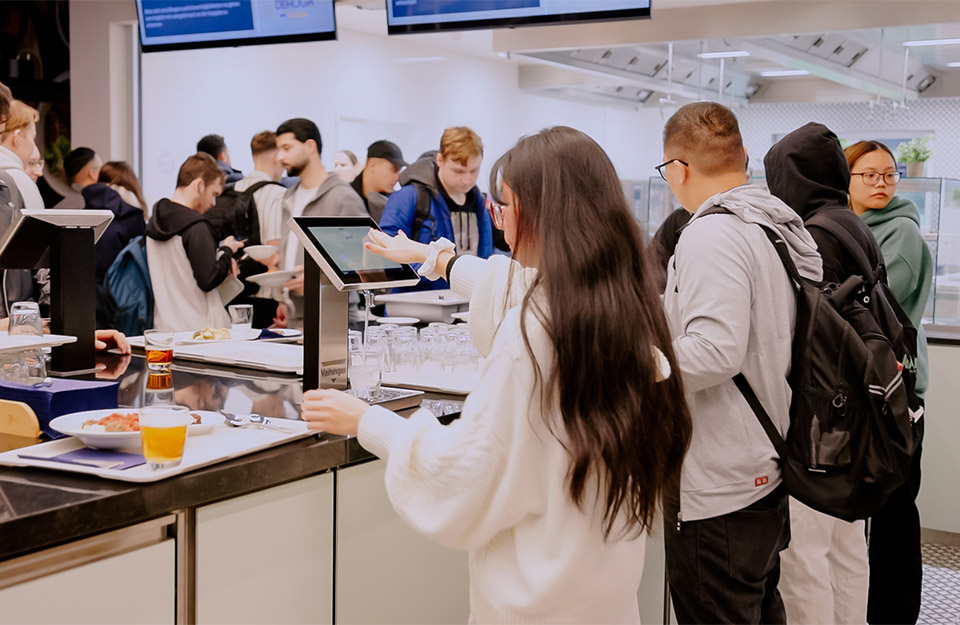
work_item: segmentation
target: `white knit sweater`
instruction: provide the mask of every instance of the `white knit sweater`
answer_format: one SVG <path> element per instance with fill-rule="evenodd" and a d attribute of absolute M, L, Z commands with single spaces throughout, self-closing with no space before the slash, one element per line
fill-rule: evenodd
<path fill-rule="evenodd" d="M 487 623 L 639 623 L 637 592 L 643 567 L 644 537 L 602 539 L 602 510 L 588 497 L 582 511 L 569 499 L 567 477 L 570 457 L 546 423 L 551 422 L 555 433 L 564 436 L 556 407 L 542 411 L 532 363 L 521 336 L 519 310 L 515 307 L 504 315 L 488 357 L 483 362 L 478 388 L 467 397 L 460 419 L 444 427 L 428 411 L 420 410 L 408 420 L 382 408 L 372 406 L 360 420 L 359 443 L 386 461 L 386 490 L 394 507 L 409 525 L 447 546 L 469 551 L 471 622 Z M 554 352 L 543 327 L 530 315 L 527 321 L 528 337 L 542 371 L 549 372 Z M 457 284 L 457 270 L 477 269 L 475 285 L 495 283 L 487 273 L 503 271 L 502 261 L 477 265 L 465 264 L 461 259 L 454 267 L 453 284 Z M 480 293 L 474 292 L 470 325 L 475 324 L 474 314 Z M 595 483 L 586 492 L 595 493 Z"/>

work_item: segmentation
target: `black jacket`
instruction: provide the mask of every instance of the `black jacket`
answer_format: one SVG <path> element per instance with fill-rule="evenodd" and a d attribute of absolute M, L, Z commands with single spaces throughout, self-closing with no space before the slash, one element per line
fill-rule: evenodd
<path fill-rule="evenodd" d="M 146 227 L 146 236 L 159 241 L 165 241 L 179 235 L 198 286 L 203 292 L 208 292 L 219 286 L 230 272 L 233 255 L 232 249 L 225 246 L 219 247 L 221 253 L 218 258 L 218 247 L 213 225 L 199 213 L 187 207 L 164 198 L 154 206 L 153 215 Z"/>
<path fill-rule="evenodd" d="M 97 328 L 110 328 L 104 286 L 105 274 L 120 252 L 133 238 L 144 234 L 146 222 L 143 210 L 125 202 L 117 191 L 102 183 L 96 183 L 83 188 L 81 192 L 87 209 L 110 210 L 115 216 L 96 244 L 95 253 L 95 269 L 97 289 Z"/>
<path fill-rule="evenodd" d="M 863 274 L 853 257 L 837 239 L 822 228 L 807 223 L 815 216 L 832 221 L 845 229 L 857 240 L 873 267 L 882 262 L 882 254 L 870 230 L 848 205 L 850 172 L 837 136 L 822 124 L 811 122 L 788 134 L 772 147 L 763 159 L 769 191 L 799 214 L 816 242 L 823 261 L 823 283 L 841 283 L 849 276 Z"/>

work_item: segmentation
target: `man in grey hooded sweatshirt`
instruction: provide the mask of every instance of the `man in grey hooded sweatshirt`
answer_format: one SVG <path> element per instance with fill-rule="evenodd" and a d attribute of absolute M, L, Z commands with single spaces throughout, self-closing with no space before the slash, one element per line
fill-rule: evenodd
<path fill-rule="evenodd" d="M 786 615 L 777 587 L 780 572 L 779 554 L 789 543 L 788 506 L 773 445 L 731 378 L 742 372 L 783 435 L 789 424 L 791 346 L 796 314 L 796 290 L 761 225 L 776 231 L 785 242 L 801 275 L 814 280 L 821 279 L 821 261 L 813 240 L 794 211 L 759 187 L 744 184 L 745 152 L 735 114 L 717 103 L 701 102 L 681 107 L 664 128 L 664 163 L 657 168 L 683 207 L 693 214 L 669 262 L 664 302 L 693 420 L 693 436 L 683 466 L 678 492 L 664 496 L 666 566 L 678 623 L 786 623 Z"/>

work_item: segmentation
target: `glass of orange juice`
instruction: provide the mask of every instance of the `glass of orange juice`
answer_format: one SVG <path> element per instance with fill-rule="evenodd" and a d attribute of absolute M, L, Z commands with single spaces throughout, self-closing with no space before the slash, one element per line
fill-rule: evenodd
<path fill-rule="evenodd" d="M 182 460 L 188 425 L 192 420 L 185 406 L 155 406 L 141 408 L 139 420 L 143 454 L 148 466 L 154 470 L 164 469 L 178 466 Z"/>
<path fill-rule="evenodd" d="M 152 329 L 144 331 L 144 347 L 146 354 L 147 365 L 150 370 L 158 370 L 165 371 L 169 369 L 173 359 L 173 353 L 175 338 L 174 332 L 166 330 Z"/>

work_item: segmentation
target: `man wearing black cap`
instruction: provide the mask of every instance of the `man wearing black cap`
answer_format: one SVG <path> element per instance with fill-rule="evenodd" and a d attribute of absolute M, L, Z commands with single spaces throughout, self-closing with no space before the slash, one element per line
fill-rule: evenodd
<path fill-rule="evenodd" d="M 350 183 L 352 187 L 362 199 L 367 210 L 375 221 L 379 222 L 386 204 L 387 197 L 392 193 L 397 182 L 401 169 L 407 165 L 403 158 L 400 148 L 394 143 L 387 140 L 378 140 L 368 147 L 366 163 L 360 174 Z"/>
<path fill-rule="evenodd" d="M 85 201 L 80 191 L 85 187 L 98 182 L 99 173 L 102 166 L 102 162 L 93 149 L 86 147 L 80 147 L 71 151 L 64 159 L 63 166 L 66 179 L 70 189 L 64 197 L 54 208 L 61 209 L 77 209 L 85 207 Z"/>

